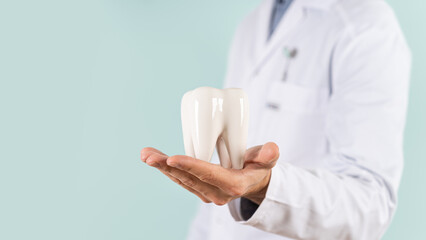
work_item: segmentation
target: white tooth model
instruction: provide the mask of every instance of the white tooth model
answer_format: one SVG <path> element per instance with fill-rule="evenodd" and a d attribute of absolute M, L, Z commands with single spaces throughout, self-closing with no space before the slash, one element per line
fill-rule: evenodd
<path fill-rule="evenodd" d="M 181 114 L 184 143 L 186 155 L 209 162 L 210 161 L 216 145 L 222 167 L 228 168 L 241 169 L 244 164 L 244 156 L 246 149 L 248 129 L 248 120 L 249 112 L 248 97 L 242 89 L 232 88 L 223 90 L 209 87 L 201 87 L 188 92 L 183 96 L 181 104 Z"/>

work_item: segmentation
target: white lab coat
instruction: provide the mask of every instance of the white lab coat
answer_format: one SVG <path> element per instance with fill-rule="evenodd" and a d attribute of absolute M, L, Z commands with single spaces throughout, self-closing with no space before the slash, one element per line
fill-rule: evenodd
<path fill-rule="evenodd" d="M 267 39 L 273 0 L 266 0 L 244 20 L 237 30 L 230 52 L 228 70 L 225 87 L 241 87 L 248 93 L 250 104 L 249 146 L 258 145 L 271 141 L 277 143 L 280 149 L 280 157 L 277 164 L 273 169 L 266 197 L 252 217 L 247 221 L 241 219 L 239 198 L 222 207 L 202 203 L 189 232 L 189 240 L 204 240 L 321 239 L 327 240 L 342 239 L 379 239 L 384 233 L 390 222 L 396 207 L 398 187 L 403 167 L 403 133 L 407 100 L 411 56 L 395 16 L 389 6 L 383 0 L 295 0 L 290 7 L 275 31 L 271 39 Z M 284 48 L 297 50 L 296 56 L 290 60 L 283 53 Z M 287 68 L 287 80 L 281 81 Z"/>

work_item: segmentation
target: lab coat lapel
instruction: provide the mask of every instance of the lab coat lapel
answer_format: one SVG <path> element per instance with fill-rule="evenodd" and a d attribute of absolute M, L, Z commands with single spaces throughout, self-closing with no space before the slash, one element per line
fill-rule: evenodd
<path fill-rule="evenodd" d="M 269 0 L 263 5 L 259 19 L 260 23 L 257 30 L 258 35 L 257 44 L 257 49 L 259 49 L 258 57 L 254 66 L 252 74 L 256 75 L 263 66 L 268 60 L 270 56 L 278 47 L 282 46 L 283 41 L 301 22 L 304 18 L 304 13 L 303 2 L 296 0 L 290 5 L 270 39 L 268 41 L 270 19 L 274 2 L 274 0 Z"/>

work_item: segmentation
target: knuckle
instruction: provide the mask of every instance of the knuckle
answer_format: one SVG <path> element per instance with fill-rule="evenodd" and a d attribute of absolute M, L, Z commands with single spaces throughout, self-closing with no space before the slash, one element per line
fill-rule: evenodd
<path fill-rule="evenodd" d="M 175 178 L 171 178 L 172 181 L 180 185 L 184 185 L 180 180 Z"/>
<path fill-rule="evenodd" d="M 210 173 L 208 173 L 201 175 L 199 179 L 204 182 L 207 182 L 213 180 L 213 176 L 212 173 L 208 172 Z"/>
<path fill-rule="evenodd" d="M 163 167 L 164 171 L 165 171 L 171 175 L 174 176 L 179 176 L 177 171 L 174 169 L 168 166 L 166 165 L 168 164 L 163 164 Z"/>
<path fill-rule="evenodd" d="M 222 206 L 228 203 L 229 201 L 226 199 L 221 198 L 217 198 L 213 200 L 214 204 L 219 205 L 217 206 Z"/>
<path fill-rule="evenodd" d="M 186 170 L 184 171 L 191 172 L 193 171 L 193 167 L 191 166 L 183 166 L 179 164 L 178 165 L 178 166 L 182 167 Z"/>
<path fill-rule="evenodd" d="M 234 186 L 230 188 L 229 191 L 230 195 L 234 197 L 238 197 L 243 195 L 244 193 L 244 188 L 241 186 Z"/>
<path fill-rule="evenodd" d="M 206 189 L 199 189 L 198 191 L 204 196 L 209 197 L 207 198 L 211 197 L 211 192 Z"/>
<path fill-rule="evenodd" d="M 181 179 L 181 182 L 187 186 L 191 188 L 195 186 L 196 185 L 196 181 L 195 183 L 194 179 L 187 177 L 183 178 L 185 179 Z"/>

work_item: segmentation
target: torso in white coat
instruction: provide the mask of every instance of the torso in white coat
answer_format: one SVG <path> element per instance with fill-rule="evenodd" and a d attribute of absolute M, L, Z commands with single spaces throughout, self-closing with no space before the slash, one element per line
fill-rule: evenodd
<path fill-rule="evenodd" d="M 280 157 L 278 164 L 288 163 L 305 168 L 325 168 L 337 171 L 342 166 L 328 157 L 333 149 L 330 145 L 330 138 L 342 138 L 335 141 L 342 143 L 352 141 L 350 133 L 339 135 L 339 131 L 346 132 L 344 123 L 341 128 L 336 127 L 339 123 L 329 111 L 334 92 L 340 89 L 334 89 L 333 76 L 341 75 L 339 64 L 333 61 L 344 60 L 355 67 L 347 69 L 355 74 L 362 59 L 356 59 L 356 53 L 352 56 L 348 45 L 341 49 L 339 45 L 348 36 L 348 32 L 362 32 L 362 28 L 368 28 L 368 24 L 384 24 L 383 31 L 389 31 L 395 35 L 401 35 L 399 28 L 391 9 L 382 0 L 324 0 L 294 0 L 270 39 L 268 39 L 269 24 L 274 0 L 266 0 L 244 20 L 237 30 L 230 52 L 228 70 L 225 86 L 242 88 L 248 93 L 250 104 L 250 116 L 248 146 L 260 145 L 270 141 L 277 143 L 280 149 Z M 284 237 L 263 231 L 251 226 L 242 225 L 233 219 L 227 206 L 218 207 L 212 204 L 202 204 L 190 231 L 189 239 L 245 240 L 278 239 L 289 239 Z M 398 169 L 384 173 L 391 183 L 398 184 L 402 162 L 402 158 L 395 161 L 393 166 Z M 401 54 L 408 59 L 408 50 L 404 49 Z M 339 59 L 334 59 L 336 51 L 340 51 Z M 346 52 L 354 59 L 345 59 Z M 368 98 L 368 96 L 349 96 L 350 97 Z M 288 56 L 292 50 L 295 56 Z M 379 58 L 376 63 L 380 64 Z M 406 87 L 405 83 L 400 86 Z"/>

